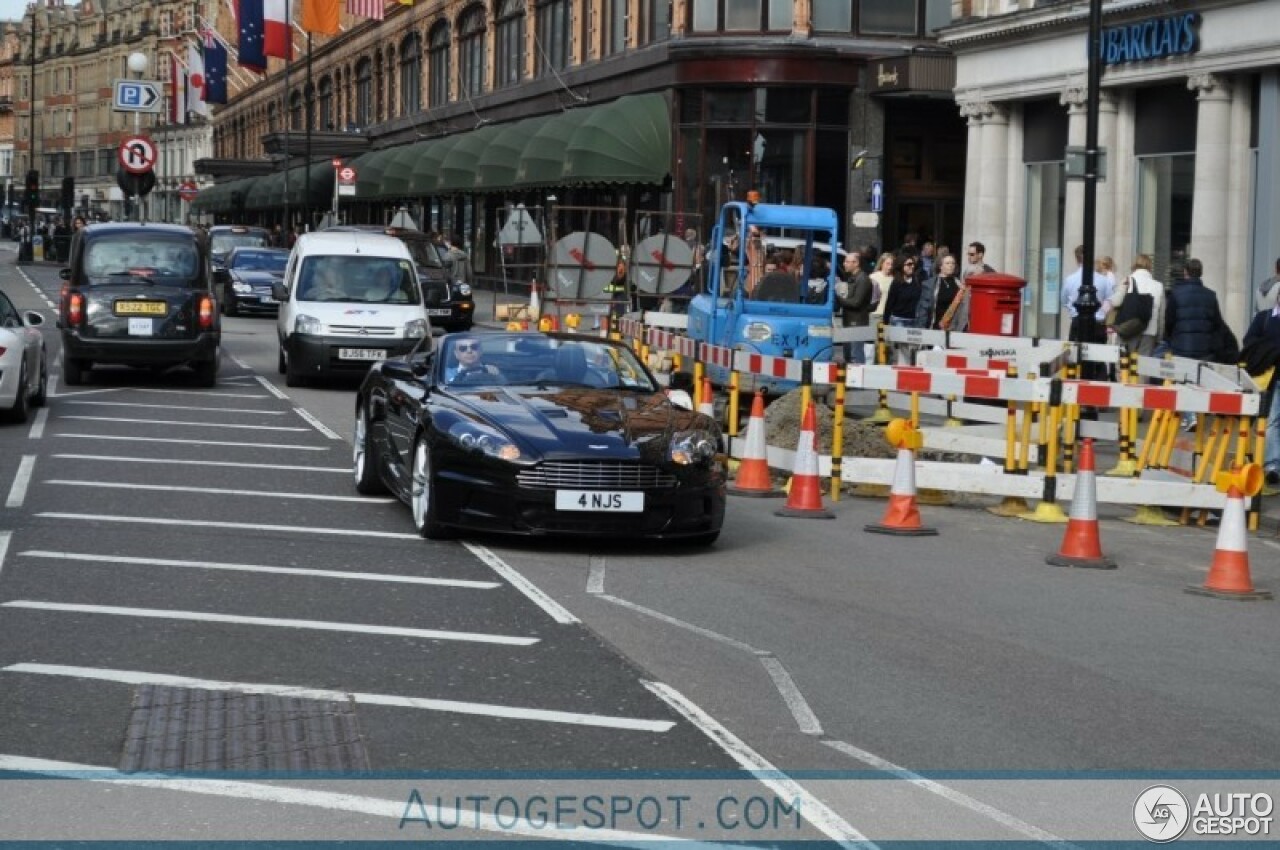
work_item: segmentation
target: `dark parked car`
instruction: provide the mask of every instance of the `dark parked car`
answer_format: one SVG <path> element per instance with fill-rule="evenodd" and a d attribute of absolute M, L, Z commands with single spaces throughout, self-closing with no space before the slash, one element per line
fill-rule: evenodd
<path fill-rule="evenodd" d="M 227 258 L 225 267 L 213 272 L 214 282 L 219 294 L 219 304 L 224 315 L 237 316 L 242 312 L 275 315 L 279 308 L 279 303 L 273 294 L 273 285 L 283 280 L 285 268 L 290 254 L 287 250 L 279 249 L 247 247 L 232 248 Z"/>
<path fill-rule="evenodd" d="M 215 273 L 225 267 L 227 258 L 232 249 L 239 247 L 249 247 L 266 248 L 271 246 L 271 236 L 266 228 L 241 225 L 218 225 L 209 228 L 208 233 L 211 259 Z"/>
<path fill-rule="evenodd" d="M 719 428 L 711 418 L 673 405 L 629 347 L 581 335 L 528 333 L 453 334 L 422 341 L 412 353 L 374 364 L 357 393 L 353 466 L 357 491 L 368 494 L 390 491 L 411 506 L 415 527 L 423 537 L 439 538 L 464 529 L 531 535 L 549 534 L 671 539 L 707 546 L 718 538 L 724 517 L 726 475 Z"/>
<path fill-rule="evenodd" d="M 358 231 L 384 233 L 400 239 L 408 247 L 416 265 L 428 315 L 433 326 L 455 331 L 471 329 L 474 321 L 475 306 L 470 285 L 463 281 L 454 279 L 450 272 L 452 265 L 442 254 L 440 248 L 423 232 L 406 228 L 369 225 L 336 225 L 325 229 L 329 231 Z"/>
<path fill-rule="evenodd" d="M 155 368 L 191 365 L 202 385 L 215 385 L 220 356 L 220 324 L 214 297 L 210 287 L 207 243 L 200 234 L 186 227 L 160 224 L 109 223 L 88 225 L 74 241 L 70 265 L 60 273 L 65 283 L 60 300 L 58 326 L 61 330 L 64 383 L 78 386 L 94 364 L 122 364 Z"/>

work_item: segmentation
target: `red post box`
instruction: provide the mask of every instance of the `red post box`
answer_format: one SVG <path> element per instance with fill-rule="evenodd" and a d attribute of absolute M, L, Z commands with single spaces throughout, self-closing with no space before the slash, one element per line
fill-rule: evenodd
<path fill-rule="evenodd" d="M 975 273 L 965 278 L 970 290 L 969 323 L 968 331 L 972 333 L 1014 337 L 1020 335 L 1020 322 L 1022 307 L 1022 289 L 1027 284 L 1025 280 L 1016 276 L 995 272 Z"/>

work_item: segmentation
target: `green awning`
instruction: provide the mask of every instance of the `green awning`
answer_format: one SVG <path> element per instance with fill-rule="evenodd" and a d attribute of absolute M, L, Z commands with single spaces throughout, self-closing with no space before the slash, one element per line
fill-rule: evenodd
<path fill-rule="evenodd" d="M 451 148 L 441 164 L 437 189 L 438 193 L 472 192 L 474 187 L 477 162 L 492 139 L 501 133 L 501 126 L 488 125 L 463 134 L 459 142 Z"/>
<path fill-rule="evenodd" d="M 553 186 L 561 184 L 566 149 L 575 132 L 587 114 L 589 110 L 572 110 L 548 117 L 528 140 L 522 152 L 516 174 L 515 187 Z"/>
<path fill-rule="evenodd" d="M 439 179 L 439 170 L 449 152 L 463 138 L 464 134 L 457 134 L 427 142 L 414 165 L 409 182 L 409 194 L 416 196 L 427 196 L 435 194 Z"/>
<path fill-rule="evenodd" d="M 484 192 L 505 190 L 514 186 L 521 156 L 528 141 L 551 116 L 539 116 L 499 127 L 499 131 L 489 142 L 476 163 L 474 190 Z"/>
<path fill-rule="evenodd" d="M 663 95 L 650 93 L 625 97 L 588 110 L 562 153 L 563 171 L 561 177 L 565 183 L 661 184 L 671 172 L 672 149 L 669 108 Z"/>
<path fill-rule="evenodd" d="M 247 209 L 268 209 L 277 205 L 283 181 L 281 174 L 270 174 L 253 180 L 245 192 L 246 198 L 245 205 Z"/>
<path fill-rule="evenodd" d="M 287 192 L 281 192 L 280 203 L 286 202 L 291 206 L 302 206 L 305 198 L 308 206 L 317 207 L 328 206 L 331 202 L 334 190 L 334 168 L 331 162 L 327 160 L 310 166 L 309 170 L 302 167 L 296 167 L 289 170 L 288 177 Z"/>
<path fill-rule="evenodd" d="M 398 152 L 399 148 L 389 148 L 380 150 L 368 152 L 357 157 L 348 164 L 356 170 L 357 176 L 355 197 L 359 200 L 369 200 L 380 196 L 380 188 L 385 168 L 393 156 Z"/>
<path fill-rule="evenodd" d="M 220 197 L 225 194 L 225 184 L 214 184 L 201 190 L 191 204 L 191 212 L 196 213 L 212 212 Z"/>
<path fill-rule="evenodd" d="M 416 161 L 430 142 L 419 142 L 395 148 L 383 171 L 377 197 L 385 199 L 407 197 L 411 194 L 409 190 L 410 180 Z"/>

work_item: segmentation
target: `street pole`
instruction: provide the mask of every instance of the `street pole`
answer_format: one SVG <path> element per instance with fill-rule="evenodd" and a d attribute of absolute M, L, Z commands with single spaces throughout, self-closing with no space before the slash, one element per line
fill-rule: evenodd
<path fill-rule="evenodd" d="M 146 55 L 138 50 L 130 54 L 127 59 L 127 65 L 129 70 L 138 76 L 141 81 L 149 68 L 149 61 Z M 144 194 L 140 191 L 143 179 L 143 175 L 133 174 L 128 182 L 133 186 L 137 207 L 137 222 L 141 224 L 144 220 L 143 208 L 144 200 Z M 141 111 L 134 111 L 134 136 L 139 137 L 141 130 Z"/>
<path fill-rule="evenodd" d="M 307 31 L 307 42 L 306 81 L 304 87 L 304 111 L 305 145 L 303 176 L 303 232 L 308 232 L 310 228 L 309 194 L 311 158 L 312 153 L 311 138 L 312 104 L 313 97 L 312 74 L 312 33 Z"/>
<path fill-rule="evenodd" d="M 36 170 L 35 147 L 36 130 L 35 115 L 36 73 L 35 69 L 36 47 L 36 5 L 31 7 L 31 21 L 29 66 L 30 72 L 29 103 L 29 142 L 28 149 L 29 155 L 28 172 Z M 28 261 L 34 261 L 34 241 L 38 203 L 33 198 L 27 198 L 28 216 L 27 235 L 24 241 L 22 253 Z"/>
<path fill-rule="evenodd" d="M 284 86 L 281 100 L 283 123 L 285 131 L 283 142 L 284 166 L 284 196 L 282 236 L 287 247 L 292 227 L 289 212 L 289 172 L 290 168 L 289 137 L 291 130 L 291 114 L 289 108 L 289 76 L 291 64 L 292 44 L 292 33 L 291 29 L 286 33 L 290 43 L 289 55 L 285 57 L 284 80 Z M 291 27 L 291 15 L 288 0 L 286 0 L 285 13 L 286 26 Z"/>
<path fill-rule="evenodd" d="M 1075 303 L 1079 341 L 1083 343 L 1095 342 L 1096 326 L 1096 314 L 1100 306 L 1094 281 L 1096 212 L 1097 208 L 1097 185 L 1099 166 L 1098 144 L 1100 87 L 1102 74 L 1101 41 L 1102 0 L 1091 0 L 1088 27 L 1087 88 L 1084 193 L 1083 204 L 1083 252 L 1080 289 Z"/>

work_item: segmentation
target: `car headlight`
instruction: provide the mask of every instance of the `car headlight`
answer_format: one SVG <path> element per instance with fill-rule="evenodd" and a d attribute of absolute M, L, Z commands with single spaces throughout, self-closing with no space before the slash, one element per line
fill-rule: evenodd
<path fill-rule="evenodd" d="M 241 294 L 248 294 L 252 292 L 252 287 L 245 283 L 237 281 L 238 282 L 233 282 L 232 287 L 235 292 Z"/>
<path fill-rule="evenodd" d="M 470 296 L 472 293 L 472 289 L 469 284 L 461 281 L 456 281 L 454 287 L 458 294 L 464 296 Z"/>
<path fill-rule="evenodd" d="M 294 329 L 295 333 L 302 334 L 316 335 L 322 333 L 322 324 L 319 319 L 305 314 L 300 314 L 296 317 Z"/>
<path fill-rule="evenodd" d="M 467 450 L 478 450 L 489 456 L 507 461 L 516 461 L 522 456 L 519 448 L 498 431 L 471 421 L 459 421 L 450 427 L 447 433 L 450 439 L 458 445 Z"/>
<path fill-rule="evenodd" d="M 414 319 L 405 324 L 403 334 L 405 338 L 421 338 L 426 336 L 429 332 L 428 322 L 424 319 Z"/>
<path fill-rule="evenodd" d="M 757 322 L 753 322 L 746 325 L 743 331 L 743 335 L 746 340 L 754 342 L 763 342 L 769 340 L 773 334 L 773 330 L 771 326 L 765 323 Z"/>
<path fill-rule="evenodd" d="M 708 430 L 699 429 L 677 432 L 672 438 L 669 450 L 670 459 L 675 463 L 681 465 L 690 465 L 708 461 L 716 455 L 718 442 L 716 435 Z"/>

